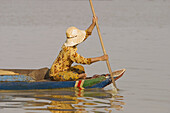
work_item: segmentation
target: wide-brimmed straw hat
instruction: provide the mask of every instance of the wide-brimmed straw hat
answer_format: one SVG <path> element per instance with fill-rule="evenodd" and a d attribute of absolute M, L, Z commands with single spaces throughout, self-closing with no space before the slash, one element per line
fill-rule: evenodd
<path fill-rule="evenodd" d="M 83 42 L 86 36 L 86 34 L 85 30 L 79 30 L 78 28 L 74 27 L 69 27 L 66 31 L 67 41 L 66 39 L 65 46 L 74 46 L 81 43 L 82 42 Z"/>

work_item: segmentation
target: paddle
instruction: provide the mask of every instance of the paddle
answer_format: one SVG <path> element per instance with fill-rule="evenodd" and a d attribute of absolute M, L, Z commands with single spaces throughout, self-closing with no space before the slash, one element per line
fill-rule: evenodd
<path fill-rule="evenodd" d="M 117 89 L 114 78 L 113 77 L 112 71 L 110 65 L 109 60 L 106 61 L 109 72 L 111 76 L 112 81 L 114 88 L 113 90 L 117 93 Z M 104 47 L 103 41 L 101 35 L 98 23 L 96 20 L 96 26 L 98 33 L 100 41 L 103 51 L 104 55 L 106 55 L 106 51 Z M 92 0 L 89 0 L 92 12 L 94 17 L 96 17 L 96 16 L 92 2 Z"/>

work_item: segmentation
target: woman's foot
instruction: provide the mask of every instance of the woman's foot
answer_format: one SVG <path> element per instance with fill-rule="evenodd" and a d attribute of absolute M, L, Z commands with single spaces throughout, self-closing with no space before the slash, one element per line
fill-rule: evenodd
<path fill-rule="evenodd" d="M 87 75 L 86 73 L 81 73 L 83 74 L 79 74 L 79 79 L 85 79 Z"/>

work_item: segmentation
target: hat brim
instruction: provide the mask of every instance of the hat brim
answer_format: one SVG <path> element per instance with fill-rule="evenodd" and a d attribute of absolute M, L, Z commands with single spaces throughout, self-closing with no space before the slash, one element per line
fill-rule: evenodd
<path fill-rule="evenodd" d="M 82 30 L 79 30 L 76 37 L 68 39 L 68 37 L 64 45 L 67 46 L 74 46 L 83 42 L 86 37 L 86 31 Z"/>

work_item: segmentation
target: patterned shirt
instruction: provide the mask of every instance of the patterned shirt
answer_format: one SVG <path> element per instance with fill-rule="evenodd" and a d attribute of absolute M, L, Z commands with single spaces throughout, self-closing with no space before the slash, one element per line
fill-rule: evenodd
<path fill-rule="evenodd" d="M 57 58 L 54 62 L 52 66 L 51 67 L 50 72 L 50 76 L 55 76 L 57 73 L 69 70 L 69 69 L 73 63 L 74 62 L 81 64 L 91 64 L 92 62 L 91 63 L 91 58 L 85 58 L 77 53 L 76 50 L 77 52 L 77 47 L 75 46 L 68 46 L 68 47 L 64 45 L 63 44 L 62 49 L 59 54 Z M 86 40 L 88 36 L 92 34 L 90 32 L 89 34 L 86 30 Z"/>

